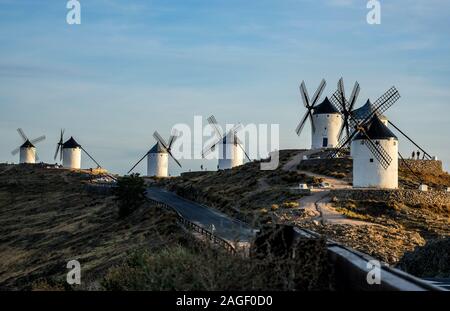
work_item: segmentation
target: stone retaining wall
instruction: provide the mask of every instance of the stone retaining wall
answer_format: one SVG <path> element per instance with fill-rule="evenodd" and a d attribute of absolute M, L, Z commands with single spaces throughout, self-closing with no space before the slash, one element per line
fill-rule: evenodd
<path fill-rule="evenodd" d="M 442 161 L 436 160 L 419 160 L 405 159 L 405 161 L 399 160 L 399 169 L 409 170 L 408 166 L 415 171 L 430 174 L 438 175 L 443 173 L 443 166 Z M 316 167 L 320 167 L 326 165 L 329 169 L 333 169 L 341 172 L 343 168 L 351 171 L 352 167 L 352 160 L 349 158 L 336 158 L 334 159 L 313 159 L 303 160 L 300 164 L 300 168 L 307 169 Z"/>
<path fill-rule="evenodd" d="M 417 190 L 403 189 L 394 190 L 380 189 L 345 189 L 341 190 L 331 190 L 331 197 L 336 197 L 340 200 L 351 200 L 360 201 L 371 200 L 389 202 L 401 202 L 405 204 L 414 206 L 418 204 L 435 205 L 450 205 L 450 192 L 440 191 L 433 191 L 425 192 Z"/>
<path fill-rule="evenodd" d="M 406 165 L 407 164 L 409 166 L 415 171 L 421 172 L 429 174 L 434 174 L 438 175 L 442 173 L 443 172 L 443 168 L 442 161 L 436 160 L 417 160 L 405 159 L 406 164 L 403 161 L 399 160 L 399 168 L 402 169 L 408 169 Z"/>

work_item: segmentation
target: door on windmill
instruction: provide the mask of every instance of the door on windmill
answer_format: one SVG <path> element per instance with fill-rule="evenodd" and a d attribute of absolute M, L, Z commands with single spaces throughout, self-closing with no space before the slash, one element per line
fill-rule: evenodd
<path fill-rule="evenodd" d="M 325 137 L 323 139 L 323 145 L 321 146 L 326 147 L 328 146 L 328 139 L 329 138 Z"/>

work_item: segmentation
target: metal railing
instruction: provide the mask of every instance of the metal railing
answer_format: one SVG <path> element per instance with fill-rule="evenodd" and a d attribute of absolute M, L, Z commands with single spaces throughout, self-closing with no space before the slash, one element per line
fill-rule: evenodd
<path fill-rule="evenodd" d="M 219 237 L 212 232 L 197 224 L 183 217 L 178 211 L 167 204 L 153 199 L 147 198 L 147 201 L 153 204 L 158 207 L 162 208 L 168 211 L 175 212 L 178 222 L 187 229 L 189 229 L 201 235 L 214 244 L 219 246 L 228 252 L 232 254 L 236 254 L 236 250 L 234 246 L 229 242 L 223 238 Z"/>

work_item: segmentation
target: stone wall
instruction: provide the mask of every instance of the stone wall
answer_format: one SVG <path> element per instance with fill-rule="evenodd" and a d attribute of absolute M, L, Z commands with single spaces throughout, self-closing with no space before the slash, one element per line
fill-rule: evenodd
<path fill-rule="evenodd" d="M 414 171 L 421 172 L 429 174 L 433 174 L 438 175 L 442 173 L 443 172 L 443 168 L 442 161 L 434 160 L 419 160 L 405 159 L 406 165 L 405 163 L 401 160 L 399 160 L 399 168 L 402 169 L 408 169 L 406 164 L 412 168 Z"/>
<path fill-rule="evenodd" d="M 435 205 L 450 205 L 450 192 L 440 191 L 433 191 L 425 192 L 417 190 L 403 189 L 392 190 L 382 189 L 345 189 L 341 190 L 331 190 L 331 197 L 336 197 L 340 200 L 349 200 L 362 201 L 369 200 L 389 202 L 401 202 L 405 204 L 413 206 L 418 204 Z"/>

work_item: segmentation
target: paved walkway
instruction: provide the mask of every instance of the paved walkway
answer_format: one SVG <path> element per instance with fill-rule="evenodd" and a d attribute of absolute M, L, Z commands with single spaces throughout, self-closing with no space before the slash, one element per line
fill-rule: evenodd
<path fill-rule="evenodd" d="M 216 210 L 188 200 L 181 197 L 173 193 L 163 189 L 154 187 L 147 188 L 147 196 L 149 198 L 166 204 L 173 208 L 186 219 L 210 231 L 214 225 L 214 234 L 230 242 L 250 242 L 255 235 L 255 230 L 248 225 L 232 218 Z"/>

